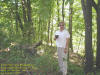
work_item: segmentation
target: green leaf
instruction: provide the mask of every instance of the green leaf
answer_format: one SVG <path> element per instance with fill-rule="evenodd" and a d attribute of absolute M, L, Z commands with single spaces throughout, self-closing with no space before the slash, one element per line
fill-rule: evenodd
<path fill-rule="evenodd" d="M 68 4 L 70 0 L 66 0 L 65 3 L 66 6 Z"/>

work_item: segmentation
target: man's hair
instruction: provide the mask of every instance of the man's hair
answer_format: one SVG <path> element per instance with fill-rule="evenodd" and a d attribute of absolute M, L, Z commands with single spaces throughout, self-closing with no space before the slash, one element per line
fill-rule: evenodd
<path fill-rule="evenodd" d="M 65 27 L 65 25 L 64 21 L 60 21 L 62 22 L 59 22 L 58 26 L 60 26 L 60 24 L 63 24 Z"/>

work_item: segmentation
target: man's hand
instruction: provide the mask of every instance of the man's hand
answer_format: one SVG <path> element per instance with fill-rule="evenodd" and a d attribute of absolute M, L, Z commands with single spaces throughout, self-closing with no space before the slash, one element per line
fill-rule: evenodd
<path fill-rule="evenodd" d="M 56 40 L 56 38 L 53 39 Z"/>
<path fill-rule="evenodd" d="M 68 53 L 68 48 L 65 48 L 64 51 L 65 54 Z"/>
<path fill-rule="evenodd" d="M 55 40 L 59 37 L 59 35 L 55 35 L 54 41 Z"/>

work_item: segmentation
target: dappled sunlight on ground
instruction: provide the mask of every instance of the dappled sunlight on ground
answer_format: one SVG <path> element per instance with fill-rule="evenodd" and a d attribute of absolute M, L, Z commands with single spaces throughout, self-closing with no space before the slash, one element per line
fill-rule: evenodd
<path fill-rule="evenodd" d="M 70 55 L 70 59 L 69 57 L 70 62 L 71 62 L 80 66 L 82 65 L 82 62 L 83 58 L 79 55 L 76 53 L 72 53 L 72 52 L 68 55 Z"/>

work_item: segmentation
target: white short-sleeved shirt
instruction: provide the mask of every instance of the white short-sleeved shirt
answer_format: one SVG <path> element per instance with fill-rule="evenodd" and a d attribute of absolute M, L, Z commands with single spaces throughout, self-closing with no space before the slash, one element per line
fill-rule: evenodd
<path fill-rule="evenodd" d="M 69 38 L 70 38 L 70 36 L 69 32 L 65 29 L 62 31 L 59 30 L 55 32 L 55 35 L 59 35 L 60 36 L 56 39 L 56 43 L 57 47 L 60 47 L 65 48 L 66 44 L 66 39 Z"/>

